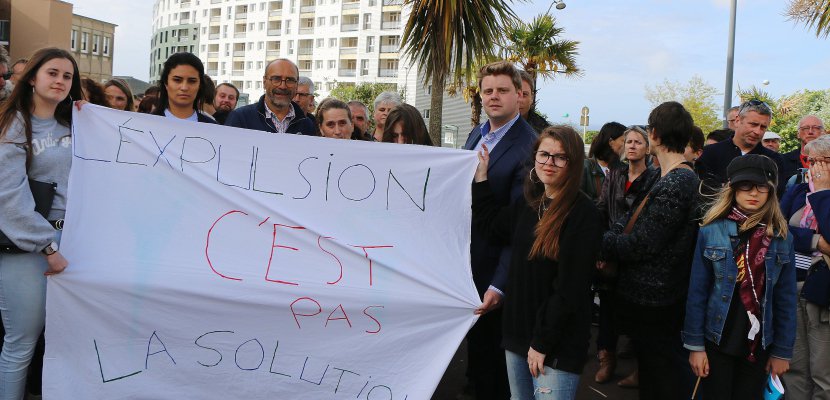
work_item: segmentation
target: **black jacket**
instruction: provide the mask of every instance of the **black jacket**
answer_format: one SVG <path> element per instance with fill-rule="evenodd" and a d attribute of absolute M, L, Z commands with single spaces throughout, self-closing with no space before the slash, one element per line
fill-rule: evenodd
<path fill-rule="evenodd" d="M 629 164 L 621 163 L 610 170 L 609 175 L 603 183 L 597 206 L 602 216 L 602 221 L 606 230 L 622 218 L 631 210 L 636 208 L 660 177 L 660 173 L 658 169 L 651 167 L 646 168 L 632 183 L 630 188 L 626 192 L 626 185 L 628 178 Z M 621 222 L 624 225 L 629 221 L 625 220 Z"/>
<path fill-rule="evenodd" d="M 592 201 L 581 192 L 565 220 L 560 237 L 560 249 L 558 260 L 538 257 L 528 261 L 528 255 L 535 240 L 535 227 L 539 220 L 538 212 L 523 199 L 507 207 L 501 207 L 489 187 L 489 181 L 473 185 L 473 220 L 475 227 L 490 239 L 512 245 L 512 253 L 502 313 L 502 345 L 506 349 L 524 357 L 531 346 L 537 351 L 546 355 L 544 365 L 581 375 L 587 357 L 590 335 L 591 304 L 588 298 L 601 236 L 600 216 Z"/>
<path fill-rule="evenodd" d="M 734 144 L 733 140 L 725 140 L 720 142 L 705 146 L 702 154 L 695 165 L 696 172 L 703 183 L 704 189 L 707 194 L 716 193 L 728 180 L 726 172 L 728 164 L 735 158 L 741 156 L 741 150 Z M 785 190 L 787 177 L 782 176 L 787 170 L 784 164 L 784 159 L 780 154 L 766 148 L 759 143 L 747 154 L 755 154 L 767 156 L 775 162 L 778 168 L 779 174 L 777 189 L 777 194 L 780 199 Z"/>
<path fill-rule="evenodd" d="M 277 131 L 272 121 L 266 117 L 265 108 L 265 97 L 263 94 L 257 103 L 251 104 L 235 109 L 227 118 L 225 122 L 225 126 L 230 126 L 276 133 Z M 288 126 L 287 133 L 298 134 L 313 136 L 320 136 L 315 124 L 297 104 L 293 102 L 291 103 L 294 110 L 295 116 Z"/>

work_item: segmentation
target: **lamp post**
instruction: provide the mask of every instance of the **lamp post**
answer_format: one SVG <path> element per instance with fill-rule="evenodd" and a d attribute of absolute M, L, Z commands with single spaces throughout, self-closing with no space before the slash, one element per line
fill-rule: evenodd
<path fill-rule="evenodd" d="M 728 128 L 728 111 L 731 107 L 732 89 L 733 78 L 734 56 L 735 29 L 736 17 L 737 0 L 731 0 L 729 34 L 728 39 L 727 62 L 725 88 L 723 112 L 723 127 Z"/>

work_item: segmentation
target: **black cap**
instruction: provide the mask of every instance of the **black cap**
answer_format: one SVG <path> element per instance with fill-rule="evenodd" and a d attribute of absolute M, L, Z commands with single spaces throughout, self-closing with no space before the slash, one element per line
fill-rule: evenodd
<path fill-rule="evenodd" d="M 778 173 L 777 165 L 768 157 L 763 155 L 749 154 L 736 158 L 731 161 L 727 168 L 727 174 L 730 185 L 735 183 L 747 181 L 760 184 L 765 184 L 770 181 L 776 186 Z"/>

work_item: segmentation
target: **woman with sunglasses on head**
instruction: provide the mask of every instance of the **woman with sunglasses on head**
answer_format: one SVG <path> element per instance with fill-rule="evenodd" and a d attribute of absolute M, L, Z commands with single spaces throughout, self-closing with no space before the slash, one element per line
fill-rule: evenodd
<path fill-rule="evenodd" d="M 204 67 L 200 59 L 192 53 L 180 52 L 172 55 L 165 61 L 159 82 L 161 87 L 157 105 L 153 113 L 165 117 L 204 123 L 217 123 L 213 119 L 201 112 L 202 107 L 208 87 L 205 83 L 206 77 L 204 73 Z"/>
<path fill-rule="evenodd" d="M 4 171 L 0 183 L 0 229 L 18 248 L 15 253 L 0 251 L 0 308 L 3 312 L 4 340 L 0 361 L 0 399 L 23 399 L 27 370 L 32 359 L 36 344 L 44 326 L 45 314 L 46 276 L 61 273 L 69 264 L 57 249 L 65 211 L 68 175 L 71 163 L 71 135 L 72 99 L 82 99 L 81 82 L 77 65 L 71 54 L 62 49 L 48 48 L 36 51 L 27 65 L 11 96 L 0 108 L 0 170 Z M 46 217 L 35 211 L 35 202 L 29 180 L 54 184 L 55 192 L 51 207 Z"/>
<path fill-rule="evenodd" d="M 830 288 L 830 272 L 828 265 L 830 261 L 830 232 L 830 135 L 823 135 L 807 143 L 802 150 L 808 169 L 803 182 L 791 186 L 782 198 L 781 207 L 793 238 L 795 257 L 797 291 L 800 295 L 797 301 L 795 343 L 789 372 L 784 376 L 787 399 L 830 399 L 830 308 L 830 293 L 825 289 Z"/>
<path fill-rule="evenodd" d="M 617 221 L 625 217 L 628 212 L 638 206 L 659 177 L 658 169 L 648 167 L 647 158 L 649 150 L 648 135 L 643 127 L 635 125 L 626 129 L 623 135 L 623 157 L 626 162 L 613 167 L 604 181 L 597 205 L 602 218 L 604 230 L 608 230 Z M 599 274 L 595 287 L 600 299 L 597 344 L 597 357 L 599 361 L 599 367 L 594 380 L 598 383 L 607 382 L 613 377 L 617 359 L 616 352 L 618 337 L 613 320 L 613 292 L 615 284 L 615 267 L 601 260 L 596 263 Z M 636 368 L 633 373 L 618 383 L 621 387 L 636 387 L 638 383 Z"/>
<path fill-rule="evenodd" d="M 583 171 L 584 145 L 578 134 L 569 126 L 550 126 L 542 132 L 532 151 L 533 166 L 525 180 L 524 201 L 517 201 L 512 206 L 501 208 L 491 192 L 487 178 L 489 155 L 486 145 L 480 154 L 473 189 L 473 223 L 492 240 L 512 245 L 512 253 L 503 306 L 502 342 L 505 352 L 511 396 L 513 400 L 544 399 L 573 399 L 587 358 L 591 311 L 588 296 L 601 235 L 601 222 L 594 203 L 578 189 Z"/>
<path fill-rule="evenodd" d="M 776 164 L 766 156 L 749 154 L 735 159 L 727 167 L 728 185 L 722 189 L 703 219 L 697 240 L 689 285 L 683 334 L 684 346 L 690 351 L 689 362 L 694 374 L 699 377 L 702 398 L 709 400 L 753 400 L 763 398 L 762 392 L 769 373 L 779 377 L 788 370 L 792 353 L 796 323 L 794 314 L 796 299 L 793 241 L 775 195 L 778 173 Z"/>

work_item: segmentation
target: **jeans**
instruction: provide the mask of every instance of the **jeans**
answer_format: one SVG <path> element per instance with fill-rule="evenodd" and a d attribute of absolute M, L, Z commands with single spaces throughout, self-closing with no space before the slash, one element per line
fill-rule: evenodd
<path fill-rule="evenodd" d="M 43 274 L 47 269 L 48 265 L 44 256 L 39 253 L 9 254 L 0 252 L 0 309 L 5 333 L 2 351 L 0 355 L 0 400 L 19 400 L 24 398 L 27 370 L 32 359 L 37 342 L 43 330 L 45 321 L 46 278 Z M 58 234 L 55 240 L 60 240 Z"/>
<path fill-rule="evenodd" d="M 571 400 L 575 398 L 579 382 L 580 375 L 544 366 L 544 374 L 534 378 L 531 374 L 529 369 L 526 355 L 520 355 L 509 351 L 505 351 L 507 371 L 511 394 L 510 400 Z"/>

